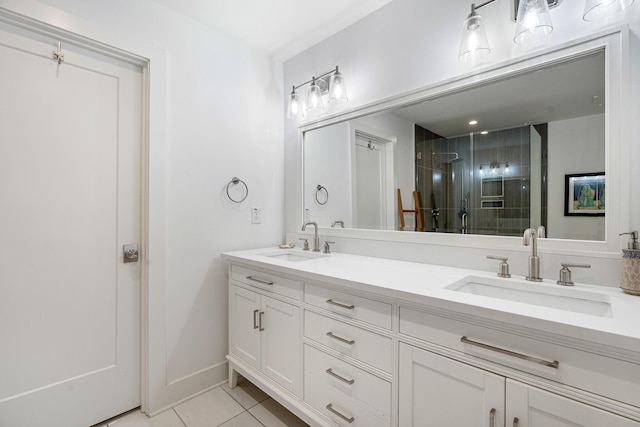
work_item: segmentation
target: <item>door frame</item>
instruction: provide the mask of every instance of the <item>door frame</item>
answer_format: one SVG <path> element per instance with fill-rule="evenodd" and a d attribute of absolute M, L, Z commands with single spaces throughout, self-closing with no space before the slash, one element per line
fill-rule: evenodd
<path fill-rule="evenodd" d="M 165 320 L 165 309 L 163 300 L 166 293 L 164 227 L 165 221 L 164 204 L 166 191 L 164 187 L 166 143 L 165 139 L 166 71 L 166 52 L 157 49 L 138 41 L 131 41 L 119 36 L 107 28 L 99 28 L 73 15 L 27 0 L 0 0 L 0 21 L 18 27 L 58 39 L 62 44 L 63 52 L 65 44 L 71 44 L 142 68 L 142 101 L 140 147 L 141 151 L 140 178 L 141 185 L 140 216 L 140 304 L 140 351 L 141 410 L 149 415 L 158 413 L 171 403 L 165 387 L 167 383 L 163 375 L 166 358 L 164 351 L 155 351 L 164 346 L 164 335 L 158 339 L 152 335 L 164 330 Z M 162 389 L 163 393 L 154 393 L 154 400 L 150 401 L 150 390 L 157 391 Z M 150 324 L 158 325 L 158 330 L 150 331 Z M 154 291 L 150 290 L 149 283 L 154 279 Z M 150 101 L 153 93 L 153 105 Z"/>

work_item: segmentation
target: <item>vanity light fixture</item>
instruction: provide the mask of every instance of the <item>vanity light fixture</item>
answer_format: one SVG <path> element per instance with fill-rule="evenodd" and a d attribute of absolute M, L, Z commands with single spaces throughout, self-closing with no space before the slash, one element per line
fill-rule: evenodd
<path fill-rule="evenodd" d="M 478 121 L 476 120 L 470 120 L 468 124 L 473 126 L 478 124 Z"/>
<path fill-rule="evenodd" d="M 544 37 L 548 36 L 553 30 L 553 26 L 549 11 L 549 6 L 547 0 L 520 0 L 517 12 L 516 25 L 516 30 L 514 38 L 514 42 L 519 44 Z"/>
<path fill-rule="evenodd" d="M 459 60 L 466 62 L 475 62 L 480 58 L 489 54 L 491 50 L 486 33 L 482 16 L 475 12 L 476 10 L 496 0 L 490 0 L 477 6 L 473 2 L 471 5 L 471 12 L 463 22 L 463 30 L 459 53 Z"/>
<path fill-rule="evenodd" d="M 519 44 L 540 39 L 549 35 L 554 30 L 549 9 L 558 6 L 561 0 L 510 0 L 512 4 L 512 18 L 516 23 L 516 29 L 513 41 Z M 466 62 L 476 62 L 479 58 L 488 55 L 491 51 L 482 16 L 477 13 L 477 10 L 497 0 L 488 0 L 478 5 L 471 3 L 471 12 L 463 22 L 462 36 L 459 53 L 459 60 Z M 633 4 L 635 0 L 585 0 L 583 19 L 587 21 L 599 19 L 625 11 Z"/>
<path fill-rule="evenodd" d="M 315 110 L 321 111 L 324 110 L 324 104 L 322 98 L 322 92 L 320 87 L 316 81 L 316 77 L 313 77 L 310 85 L 307 92 L 306 105 L 306 111 Z"/>
<path fill-rule="evenodd" d="M 584 21 L 591 21 L 601 19 L 607 16 L 611 16 L 626 11 L 629 6 L 635 1 L 633 0 L 587 0 L 585 6 L 583 17 Z"/>
<path fill-rule="evenodd" d="M 299 95 L 296 91 L 296 87 L 294 85 L 292 91 L 289 96 L 289 100 L 287 110 L 287 117 L 290 118 L 300 117 L 304 117 L 304 112 L 302 107 L 300 103 Z"/>
<path fill-rule="evenodd" d="M 547 35 L 553 30 L 548 7 L 558 5 L 559 0 L 512 0 L 514 13 L 513 18 L 516 22 L 516 31 L 513 42 L 523 43 L 535 38 L 542 34 Z M 463 23 L 463 32 L 459 55 L 460 60 L 466 62 L 473 62 L 491 52 L 481 16 L 475 11 L 497 0 L 489 0 L 479 5 L 471 4 L 471 12 Z"/>
<path fill-rule="evenodd" d="M 348 102 L 348 98 L 347 93 L 344 76 L 339 71 L 338 65 L 333 70 L 329 71 L 298 85 L 293 86 L 289 98 L 287 113 L 287 118 L 303 118 L 306 111 L 320 111 L 324 110 L 325 97 L 329 103 L 340 102 Z M 297 90 L 306 85 L 309 85 L 304 102 L 303 102 Z"/>
<path fill-rule="evenodd" d="M 484 175 L 485 167 L 487 167 L 491 175 L 496 175 L 501 169 L 505 175 L 510 173 L 510 167 L 508 162 L 503 163 L 495 161 L 490 163 L 481 163 L 478 170 L 480 175 Z"/>

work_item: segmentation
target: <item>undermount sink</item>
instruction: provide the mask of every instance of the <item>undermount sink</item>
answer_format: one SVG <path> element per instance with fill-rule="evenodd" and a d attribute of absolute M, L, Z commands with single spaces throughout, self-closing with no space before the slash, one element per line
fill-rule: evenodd
<path fill-rule="evenodd" d="M 554 288 L 538 284 L 523 283 L 506 279 L 497 279 L 469 276 L 446 287 L 448 290 L 492 298 L 540 306 L 579 313 L 602 317 L 612 317 L 611 305 L 608 296 L 600 293 L 587 291 L 571 288 Z"/>
<path fill-rule="evenodd" d="M 308 261 L 314 259 L 322 258 L 328 256 L 317 252 L 308 252 L 289 250 L 281 250 L 278 252 L 271 252 L 260 254 L 259 255 L 271 258 L 276 259 L 293 262 L 297 262 Z"/>

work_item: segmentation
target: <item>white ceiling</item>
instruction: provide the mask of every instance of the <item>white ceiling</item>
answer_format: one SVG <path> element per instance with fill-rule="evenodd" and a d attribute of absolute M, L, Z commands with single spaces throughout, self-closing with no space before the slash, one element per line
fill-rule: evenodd
<path fill-rule="evenodd" d="M 320 1 L 302 0 L 153 0 L 156 2 L 225 33 L 261 50 L 281 60 L 286 60 L 341 30 L 391 1 L 392 0 L 324 0 Z"/>

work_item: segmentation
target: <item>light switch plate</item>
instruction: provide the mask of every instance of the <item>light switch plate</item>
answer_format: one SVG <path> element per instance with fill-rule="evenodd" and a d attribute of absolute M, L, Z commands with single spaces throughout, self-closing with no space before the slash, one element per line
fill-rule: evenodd
<path fill-rule="evenodd" d="M 262 209 L 259 207 L 252 207 L 251 210 L 251 223 L 254 224 L 259 224 L 261 223 Z"/>

